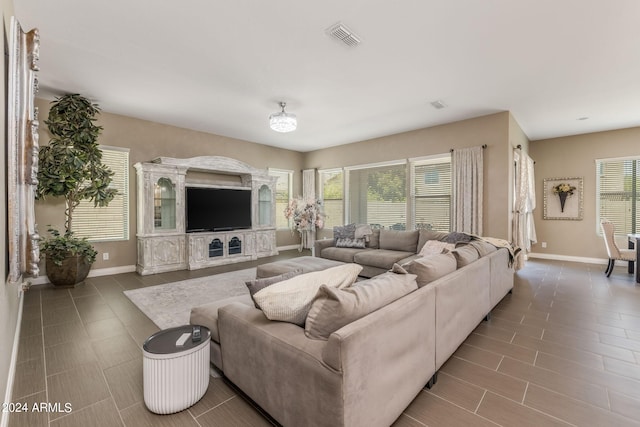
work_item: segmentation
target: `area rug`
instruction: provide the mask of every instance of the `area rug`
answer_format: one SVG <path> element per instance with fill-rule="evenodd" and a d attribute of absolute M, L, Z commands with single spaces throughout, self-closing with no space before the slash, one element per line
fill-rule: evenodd
<path fill-rule="evenodd" d="M 230 297 L 248 294 L 248 290 L 244 282 L 256 278 L 256 268 L 235 271 L 149 287 L 125 291 L 123 292 L 135 305 L 161 329 L 188 324 L 191 308 Z"/>

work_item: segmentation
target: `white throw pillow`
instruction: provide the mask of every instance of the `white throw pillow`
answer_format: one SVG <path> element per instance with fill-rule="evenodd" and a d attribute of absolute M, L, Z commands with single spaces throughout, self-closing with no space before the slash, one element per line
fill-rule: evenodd
<path fill-rule="evenodd" d="M 423 257 L 442 253 L 445 249 L 449 251 L 453 250 L 455 248 L 455 244 L 451 243 L 448 243 L 436 240 L 428 240 L 420 251 L 419 255 Z"/>
<path fill-rule="evenodd" d="M 254 300 L 268 319 L 288 322 L 304 326 L 306 318 L 317 292 L 321 285 L 342 289 L 354 283 L 362 269 L 361 265 L 353 264 L 347 264 L 323 270 L 299 275 L 290 279 L 279 282 L 259 291 L 254 294 Z"/>

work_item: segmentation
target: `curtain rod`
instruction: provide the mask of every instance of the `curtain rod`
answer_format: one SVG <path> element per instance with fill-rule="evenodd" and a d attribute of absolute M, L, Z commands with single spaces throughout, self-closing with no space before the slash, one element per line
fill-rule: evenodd
<path fill-rule="evenodd" d="M 481 147 L 482 149 L 486 149 L 487 148 L 487 144 L 483 144 Z M 454 149 L 452 148 L 451 147 L 450 152 L 454 152 Z"/>
<path fill-rule="evenodd" d="M 520 144 L 518 144 L 515 148 L 516 149 L 522 150 L 520 149 L 522 149 L 522 145 Z M 536 164 L 535 160 L 534 163 L 535 164 Z"/>

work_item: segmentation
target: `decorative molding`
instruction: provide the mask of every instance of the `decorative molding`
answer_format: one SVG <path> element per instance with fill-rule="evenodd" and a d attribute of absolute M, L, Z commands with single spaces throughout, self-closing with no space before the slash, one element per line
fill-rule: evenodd
<path fill-rule="evenodd" d="M 38 69 L 37 62 L 39 58 L 39 31 L 35 29 L 25 33 L 16 18 L 12 16 L 9 31 L 10 35 L 8 50 L 7 124 L 7 205 L 9 270 L 7 281 L 11 283 L 20 283 L 26 275 L 37 277 L 39 273 L 39 237 L 35 220 L 35 210 L 34 205 L 37 176 L 39 144 L 38 139 L 38 113 L 34 103 L 34 98 L 38 88 L 38 81 L 35 73 Z"/>
<path fill-rule="evenodd" d="M 178 159 L 179 158 L 159 157 L 150 162 L 166 165 L 171 165 L 183 167 L 190 169 L 202 171 L 209 171 L 218 173 L 240 175 L 257 175 L 268 176 L 268 171 L 263 169 L 258 169 L 236 159 L 220 156 L 198 156 L 198 157 Z"/>

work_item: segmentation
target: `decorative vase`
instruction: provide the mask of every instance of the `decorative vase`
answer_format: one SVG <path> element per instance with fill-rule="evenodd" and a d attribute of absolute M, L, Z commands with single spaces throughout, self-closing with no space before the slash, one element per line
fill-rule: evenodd
<path fill-rule="evenodd" d="M 568 193 L 560 192 L 558 194 L 560 201 L 561 212 L 564 212 L 565 203 L 568 195 Z"/>
<path fill-rule="evenodd" d="M 46 260 L 46 274 L 50 282 L 57 287 L 72 287 L 84 281 L 88 275 L 91 265 L 84 256 L 71 255 L 63 261 L 61 266 L 56 265 L 47 255 Z"/>

